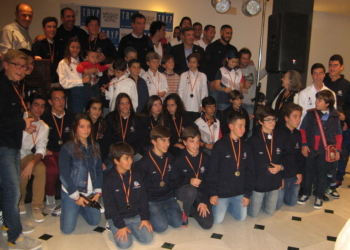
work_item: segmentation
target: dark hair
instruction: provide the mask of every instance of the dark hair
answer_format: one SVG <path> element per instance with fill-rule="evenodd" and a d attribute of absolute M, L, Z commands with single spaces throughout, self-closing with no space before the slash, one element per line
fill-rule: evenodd
<path fill-rule="evenodd" d="M 103 118 L 102 113 L 103 113 L 101 110 L 101 114 L 100 116 L 96 122 L 100 123 L 99 124 L 99 128 L 98 126 L 99 131 L 94 131 L 95 133 L 93 134 L 103 134 L 105 131 L 107 126 L 106 122 Z M 90 98 L 85 107 L 85 113 L 90 116 L 89 112 L 92 105 L 96 103 L 102 104 L 101 105 L 102 110 L 103 108 L 103 102 L 101 100 L 94 97 L 93 97 L 91 98 Z"/>
<path fill-rule="evenodd" d="M 195 58 L 197 61 L 199 65 L 200 58 L 200 54 L 195 52 L 195 53 L 190 54 L 187 58 L 188 63 L 189 62 L 191 58 Z"/>
<path fill-rule="evenodd" d="M 233 91 L 229 92 L 229 100 L 236 100 L 237 98 L 242 99 L 244 99 L 244 96 L 240 91 L 236 90 L 231 90 Z"/>
<path fill-rule="evenodd" d="M 70 65 L 71 61 L 71 54 L 69 48 L 71 44 L 71 43 L 75 42 L 79 43 L 80 47 L 80 50 L 78 56 L 80 62 L 84 61 L 83 60 L 82 53 L 82 47 L 80 42 L 78 38 L 78 37 L 74 36 L 76 37 L 73 37 L 69 39 L 65 49 L 64 56 L 64 58 L 68 65 Z"/>
<path fill-rule="evenodd" d="M 117 58 L 111 57 L 107 57 L 103 62 L 104 65 L 108 64 L 112 64 L 116 59 Z"/>
<path fill-rule="evenodd" d="M 335 103 L 335 99 L 333 94 L 332 91 L 331 91 L 327 89 L 323 90 L 322 90 L 316 93 L 316 98 L 324 100 L 325 103 L 328 104 L 329 104 L 328 107 L 329 108 L 333 107 Z"/>
<path fill-rule="evenodd" d="M 283 116 L 285 116 L 290 117 L 290 116 L 293 111 L 298 111 L 302 112 L 303 110 L 303 109 L 300 105 L 293 103 L 287 103 L 289 104 L 283 105 L 282 110 Z"/>
<path fill-rule="evenodd" d="M 169 129 L 168 128 L 164 126 L 158 126 L 160 125 L 153 127 L 150 133 L 150 139 L 155 141 L 159 138 L 169 138 L 171 137 L 171 133 Z"/>
<path fill-rule="evenodd" d="M 47 94 L 47 98 L 48 100 L 52 100 L 52 93 L 58 91 L 59 91 L 63 92 L 66 97 L 66 95 L 65 90 L 60 86 L 58 87 L 53 87 L 50 89 L 49 90 Z"/>
<path fill-rule="evenodd" d="M 210 25 L 207 25 L 204 27 L 204 31 L 207 31 L 211 28 L 215 29 L 215 26 L 208 24 Z"/>
<path fill-rule="evenodd" d="M 232 30 L 232 27 L 230 25 L 224 24 L 226 25 L 222 25 L 220 29 L 220 31 L 221 31 L 228 28 Z"/>
<path fill-rule="evenodd" d="M 23 52 L 25 54 L 29 57 L 33 57 L 34 59 L 35 56 L 33 51 L 23 48 L 19 49 L 19 51 Z"/>
<path fill-rule="evenodd" d="M 165 117 L 169 117 L 171 116 L 167 109 L 167 101 L 170 100 L 174 100 L 176 105 L 177 105 L 177 108 L 175 113 L 175 117 L 178 118 L 184 117 L 186 114 L 186 110 L 182 100 L 180 96 L 176 93 L 170 93 L 165 99 L 163 103 L 163 109 L 164 115 Z"/>
<path fill-rule="evenodd" d="M 113 162 L 115 158 L 118 161 L 120 161 L 120 158 L 124 155 L 134 156 L 134 151 L 132 147 L 128 143 L 121 141 L 120 142 L 114 143 L 110 146 L 109 153 L 112 160 Z"/>
<path fill-rule="evenodd" d="M 201 137 L 201 134 L 197 126 L 190 125 L 192 126 L 188 126 L 182 131 L 181 136 L 181 137 L 185 142 L 188 138 L 192 138 L 192 139 L 196 137 L 197 136 Z"/>
<path fill-rule="evenodd" d="M 113 128 L 116 133 L 121 134 L 120 118 L 121 114 L 120 115 L 119 105 L 122 99 L 123 98 L 127 98 L 130 104 L 130 111 L 129 122 L 133 124 L 135 128 L 135 122 L 136 116 L 131 99 L 129 95 L 123 92 L 118 94 L 116 99 L 114 111 L 111 112 Z"/>
<path fill-rule="evenodd" d="M 131 17 L 131 23 L 135 23 L 136 19 L 137 18 L 141 18 L 146 20 L 146 18 L 143 14 L 136 12 L 138 13 L 134 13 Z"/>
<path fill-rule="evenodd" d="M 125 58 L 130 52 L 136 53 L 137 55 L 137 50 L 133 47 L 130 46 L 128 47 L 124 50 L 124 54 Z"/>
<path fill-rule="evenodd" d="M 92 21 L 97 21 L 99 26 L 100 26 L 100 21 L 98 17 L 96 16 L 88 16 L 85 20 L 85 26 L 89 26 L 87 25 Z"/>
<path fill-rule="evenodd" d="M 57 27 L 58 23 L 58 21 L 56 17 L 54 17 L 48 16 L 50 17 L 45 17 L 42 22 L 42 27 L 45 28 L 46 24 L 50 22 L 55 22 Z"/>
<path fill-rule="evenodd" d="M 311 74 L 313 74 L 313 71 L 316 69 L 322 68 L 325 74 L 326 71 L 324 65 L 320 63 L 316 63 L 312 65 L 311 70 Z"/>
<path fill-rule="evenodd" d="M 197 26 L 201 26 L 202 28 L 202 24 L 198 22 L 195 22 L 192 26 L 192 27 Z"/>
<path fill-rule="evenodd" d="M 185 16 L 185 17 L 182 18 L 180 22 L 179 27 L 181 28 L 183 21 L 188 20 L 189 20 L 192 27 L 192 22 L 190 17 Z"/>
<path fill-rule="evenodd" d="M 62 9 L 60 13 L 61 17 L 64 17 L 64 14 L 66 10 L 70 10 L 75 13 L 75 12 L 72 8 L 66 7 Z"/>
<path fill-rule="evenodd" d="M 239 58 L 241 58 L 242 54 L 249 54 L 249 57 L 251 57 L 251 55 L 252 55 L 250 50 L 247 48 L 246 47 L 242 48 L 239 52 Z"/>
<path fill-rule="evenodd" d="M 132 59 L 128 62 L 128 66 L 129 68 L 135 63 L 137 63 L 141 65 L 141 62 L 137 59 Z"/>
<path fill-rule="evenodd" d="M 118 70 L 122 71 L 125 71 L 127 69 L 127 65 L 125 60 L 123 59 L 118 59 L 114 61 L 113 64 L 113 68 L 116 72 Z"/>
<path fill-rule="evenodd" d="M 189 31 L 194 31 L 192 27 L 186 27 L 182 29 L 181 28 L 181 33 L 184 37 L 185 35 L 185 33 Z"/>
<path fill-rule="evenodd" d="M 33 92 L 31 93 L 30 94 L 30 95 L 28 99 L 28 100 L 31 105 L 34 101 L 35 100 L 40 99 L 45 101 L 45 103 L 47 103 L 47 99 L 46 96 L 37 92 Z"/>
<path fill-rule="evenodd" d="M 271 116 L 276 117 L 276 113 L 274 109 L 272 107 L 268 106 L 259 106 L 256 111 L 255 113 L 255 117 L 257 120 L 258 121 L 263 122 L 263 121 L 266 117 Z"/>
<path fill-rule="evenodd" d="M 174 26 L 174 31 L 176 29 L 180 29 L 181 30 L 180 26 L 176 26 L 175 28 Z"/>
<path fill-rule="evenodd" d="M 163 65 L 169 61 L 171 59 L 175 60 L 174 59 L 174 57 L 172 55 L 168 54 L 166 55 L 164 55 L 161 60 L 161 65 Z"/>
<path fill-rule="evenodd" d="M 236 50 L 232 50 L 228 51 L 228 52 L 224 58 L 222 63 L 224 67 L 228 67 L 228 60 L 233 59 L 231 58 L 235 58 L 239 59 L 240 57 L 239 52 Z"/>
<path fill-rule="evenodd" d="M 233 110 L 232 110 L 228 113 L 227 118 L 227 124 L 233 124 L 238 120 L 244 120 L 246 119 L 245 115 L 238 112 L 236 112 Z"/>
<path fill-rule="evenodd" d="M 331 56 L 329 60 L 330 61 L 338 61 L 342 67 L 343 63 L 343 57 L 341 55 L 337 54 L 336 54 L 332 56 Z"/>
<path fill-rule="evenodd" d="M 211 96 L 209 96 L 202 99 L 202 107 L 205 108 L 207 104 L 208 105 L 213 105 L 215 104 L 216 106 L 216 102 L 215 99 Z"/>
<path fill-rule="evenodd" d="M 146 102 L 140 115 L 141 116 L 147 117 L 151 117 L 151 110 L 153 106 L 154 102 L 159 101 L 162 105 L 162 101 L 158 95 L 152 95 L 151 97 L 150 95 Z M 158 125 L 164 125 L 164 117 L 163 110 L 162 110 L 158 117 L 159 121 Z"/>
<path fill-rule="evenodd" d="M 151 35 L 154 36 L 158 29 L 159 31 L 163 26 L 166 27 L 166 24 L 164 22 L 160 21 L 153 21 L 150 26 L 149 30 Z"/>

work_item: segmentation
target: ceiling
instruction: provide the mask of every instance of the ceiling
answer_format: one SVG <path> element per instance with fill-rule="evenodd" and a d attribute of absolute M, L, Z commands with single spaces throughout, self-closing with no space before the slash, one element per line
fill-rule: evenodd
<path fill-rule="evenodd" d="M 329 13 L 347 16 L 350 17 L 350 1 L 348 0 L 314 0 L 314 11 L 326 12 Z"/>

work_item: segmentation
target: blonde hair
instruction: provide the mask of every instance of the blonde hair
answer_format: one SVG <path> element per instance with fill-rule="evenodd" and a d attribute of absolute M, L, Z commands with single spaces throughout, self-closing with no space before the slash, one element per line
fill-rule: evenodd
<path fill-rule="evenodd" d="M 19 50 L 15 49 L 11 50 L 7 50 L 9 51 L 4 55 L 4 61 L 9 62 L 14 59 L 17 58 L 23 59 L 27 61 L 26 62 L 28 61 L 28 56 L 24 53 Z"/>

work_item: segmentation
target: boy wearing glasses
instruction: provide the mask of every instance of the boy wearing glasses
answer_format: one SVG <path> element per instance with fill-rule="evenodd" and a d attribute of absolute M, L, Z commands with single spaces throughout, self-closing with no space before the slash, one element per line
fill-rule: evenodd
<path fill-rule="evenodd" d="M 275 129 L 276 123 L 277 122 L 276 113 L 271 107 L 262 106 L 257 109 L 255 116 L 261 127 L 248 141 L 253 153 L 255 164 L 255 172 L 256 180 L 248 208 L 248 215 L 252 217 L 256 217 L 261 209 L 267 215 L 271 216 L 275 213 L 278 196 L 278 191 L 283 185 L 281 171 L 285 170 L 281 164 L 282 156 L 284 150 L 285 138 L 281 132 Z"/>

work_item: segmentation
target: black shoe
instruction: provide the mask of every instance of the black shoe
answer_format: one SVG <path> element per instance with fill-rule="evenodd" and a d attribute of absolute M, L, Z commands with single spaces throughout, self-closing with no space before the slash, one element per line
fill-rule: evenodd
<path fill-rule="evenodd" d="M 299 189 L 298 198 L 301 198 L 303 196 L 304 192 L 304 188 L 302 187 Z"/>
<path fill-rule="evenodd" d="M 329 198 L 325 193 L 322 198 L 324 202 L 325 200 L 325 202 L 329 201 Z"/>

